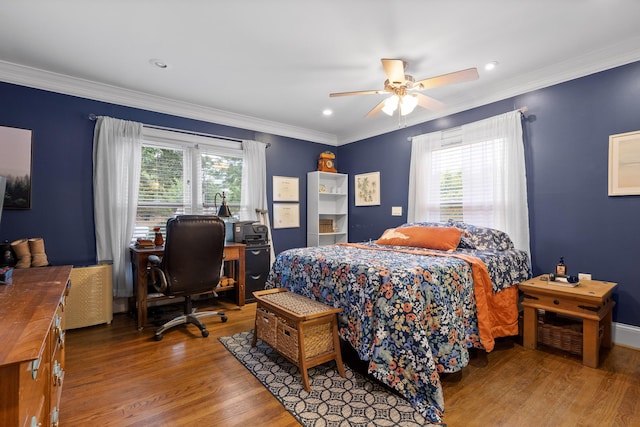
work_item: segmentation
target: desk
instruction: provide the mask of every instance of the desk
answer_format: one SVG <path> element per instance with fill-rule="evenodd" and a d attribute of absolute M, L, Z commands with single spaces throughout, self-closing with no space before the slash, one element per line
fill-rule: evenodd
<path fill-rule="evenodd" d="M 140 331 L 147 323 L 147 304 L 149 300 L 147 292 L 148 287 L 147 278 L 148 257 L 152 255 L 162 256 L 164 252 L 164 247 L 158 247 L 150 249 L 137 248 L 133 246 L 130 251 L 134 282 L 134 296 L 130 301 L 130 311 L 137 312 L 138 328 Z M 245 305 L 245 244 L 226 242 L 224 250 L 224 260 L 226 272 L 234 278 L 235 282 L 233 286 L 219 286 L 214 291 L 224 291 L 235 289 L 237 305 L 241 307 Z M 236 260 L 239 268 L 236 268 Z"/>

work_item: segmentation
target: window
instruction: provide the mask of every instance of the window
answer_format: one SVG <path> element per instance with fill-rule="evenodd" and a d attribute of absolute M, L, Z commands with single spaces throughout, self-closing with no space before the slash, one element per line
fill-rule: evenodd
<path fill-rule="evenodd" d="M 467 222 L 471 224 L 492 226 L 494 217 L 494 211 L 502 211 L 505 207 L 494 205 L 501 200 L 494 197 L 495 183 L 502 173 L 504 161 L 504 139 L 494 139 L 486 141 L 476 141 L 469 143 L 463 143 L 459 135 L 455 134 L 442 139 L 441 147 L 432 152 L 429 178 L 434 184 L 427 199 L 428 207 L 428 220 L 445 222 L 449 219 Z"/>
<path fill-rule="evenodd" d="M 412 143 L 407 218 L 408 222 L 427 221 L 443 222 L 451 218 L 475 225 L 495 228 L 508 233 L 516 248 L 529 251 L 529 232 L 526 175 L 520 111 L 513 111 L 455 128 L 420 135 L 412 138 Z"/>
<path fill-rule="evenodd" d="M 222 202 L 223 193 L 232 212 L 236 215 L 240 210 L 243 155 L 240 143 L 220 140 L 202 136 L 145 128 L 145 140 L 142 149 L 140 184 L 135 230 L 133 238 L 146 238 L 153 239 L 153 228 L 159 227 L 164 234 L 167 219 L 178 214 L 216 214 Z"/>

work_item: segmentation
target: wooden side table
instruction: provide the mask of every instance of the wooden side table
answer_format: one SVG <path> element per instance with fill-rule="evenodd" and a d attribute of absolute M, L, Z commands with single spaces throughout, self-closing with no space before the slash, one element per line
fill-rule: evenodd
<path fill-rule="evenodd" d="M 339 374 L 344 378 L 345 373 L 341 355 L 337 324 L 337 313 L 341 312 L 342 308 L 334 308 L 321 303 L 287 291 L 287 289 L 279 288 L 253 292 L 257 302 L 255 327 L 252 344 L 253 348 L 259 338 L 297 366 L 301 372 L 305 390 L 311 392 L 310 388 L 307 369 L 319 365 L 331 360 L 335 360 Z"/>
<path fill-rule="evenodd" d="M 524 292 L 524 300 L 522 304 L 524 308 L 524 321 L 523 342 L 524 348 L 535 349 L 538 341 L 538 310 L 567 315 L 582 319 L 583 329 L 583 364 L 596 369 L 599 362 L 599 351 L 600 345 L 609 349 L 612 344 L 611 334 L 612 312 L 615 303 L 612 299 L 612 292 L 618 283 L 589 280 L 581 280 L 577 287 L 567 287 L 555 284 L 546 280 L 540 276 L 518 285 L 520 290 Z M 603 328 L 602 340 L 599 333 L 601 324 Z"/>

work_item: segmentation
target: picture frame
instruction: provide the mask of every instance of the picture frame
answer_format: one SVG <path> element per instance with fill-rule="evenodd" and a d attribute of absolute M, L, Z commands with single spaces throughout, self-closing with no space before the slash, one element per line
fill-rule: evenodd
<path fill-rule="evenodd" d="M 355 201 L 355 206 L 369 206 L 380 205 L 380 171 L 376 172 L 372 172 L 363 174 L 354 175 Z"/>
<path fill-rule="evenodd" d="M 7 180 L 4 199 L 2 202 L 5 209 L 31 209 L 32 163 L 32 142 L 33 130 L 4 126 L 0 126 L 0 176 L 5 176 Z"/>
<path fill-rule="evenodd" d="M 273 176 L 272 180 L 273 182 L 273 201 L 278 201 L 299 202 L 299 178 L 297 177 Z"/>
<path fill-rule="evenodd" d="M 300 210 L 299 203 L 273 203 L 273 215 L 274 221 L 273 227 L 274 229 L 289 228 L 300 228 Z"/>
<path fill-rule="evenodd" d="M 609 140 L 609 159 L 608 182 L 608 196 L 640 195 L 640 131 L 635 131 L 620 134 L 610 135 Z"/>

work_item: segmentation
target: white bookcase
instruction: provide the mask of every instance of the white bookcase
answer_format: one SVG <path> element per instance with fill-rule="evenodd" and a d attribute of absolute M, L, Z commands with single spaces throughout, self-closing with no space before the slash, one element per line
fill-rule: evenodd
<path fill-rule="evenodd" d="M 307 182 L 307 246 L 321 246 L 348 241 L 348 175 L 344 174 L 314 171 L 308 173 Z"/>

